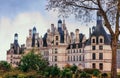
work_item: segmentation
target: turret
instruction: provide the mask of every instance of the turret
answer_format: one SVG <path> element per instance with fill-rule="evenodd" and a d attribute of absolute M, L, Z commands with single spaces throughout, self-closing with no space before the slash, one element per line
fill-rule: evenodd
<path fill-rule="evenodd" d="M 18 34 L 16 32 L 14 35 L 14 43 L 17 47 L 18 45 Z"/>
<path fill-rule="evenodd" d="M 35 40 L 36 32 L 36 27 L 34 27 L 33 30 L 32 42 L 32 47 L 35 47 L 35 43 L 36 39 Z"/>
<path fill-rule="evenodd" d="M 102 26 L 102 17 L 99 11 L 97 11 L 97 25 L 95 26 Z"/>
<path fill-rule="evenodd" d="M 75 38 L 76 41 L 74 42 L 79 43 L 79 29 L 77 29 L 75 30 L 76 36 L 76 40 Z"/>
<path fill-rule="evenodd" d="M 62 29 L 62 21 L 60 20 L 58 20 L 58 31 L 61 27 Z"/>
<path fill-rule="evenodd" d="M 34 35 L 37 31 L 35 26 L 33 29 L 33 33 Z"/>
<path fill-rule="evenodd" d="M 18 34 L 16 32 L 14 35 L 14 46 L 13 44 L 14 48 L 14 52 L 15 54 L 19 54 L 19 49 L 18 38 Z"/>

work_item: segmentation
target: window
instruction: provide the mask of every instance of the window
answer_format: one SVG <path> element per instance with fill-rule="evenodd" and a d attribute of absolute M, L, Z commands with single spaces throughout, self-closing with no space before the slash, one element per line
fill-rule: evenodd
<path fill-rule="evenodd" d="M 72 55 L 71 57 L 71 62 L 72 60 Z"/>
<path fill-rule="evenodd" d="M 99 63 L 99 69 L 102 70 L 103 70 L 103 63 Z"/>
<path fill-rule="evenodd" d="M 81 61 L 81 54 L 79 57 L 79 61 Z"/>
<path fill-rule="evenodd" d="M 78 61 L 78 56 L 76 56 L 76 61 Z"/>
<path fill-rule="evenodd" d="M 79 49 L 79 53 L 81 53 L 81 49 Z"/>
<path fill-rule="evenodd" d="M 103 43 L 103 39 L 101 37 L 100 39 L 100 43 Z"/>
<path fill-rule="evenodd" d="M 94 62 L 92 65 L 92 68 L 96 69 L 94 68 L 96 68 L 96 64 Z"/>
<path fill-rule="evenodd" d="M 92 50 L 96 50 L 96 47 L 94 46 L 92 46 Z"/>
<path fill-rule="evenodd" d="M 68 51 L 68 55 L 70 53 L 69 49 Z"/>
<path fill-rule="evenodd" d="M 92 39 L 92 43 L 95 43 L 95 39 Z"/>
<path fill-rule="evenodd" d="M 56 45 L 58 45 L 58 42 L 56 42 Z"/>
<path fill-rule="evenodd" d="M 103 46 L 101 44 L 99 47 L 99 50 L 103 50 Z"/>
<path fill-rule="evenodd" d="M 99 59 L 102 60 L 103 58 L 103 53 L 99 53 Z"/>
<path fill-rule="evenodd" d="M 78 53 L 78 50 L 76 48 L 76 53 Z"/>
<path fill-rule="evenodd" d="M 75 61 L 75 56 L 73 56 L 73 61 Z"/>
<path fill-rule="evenodd" d="M 57 51 L 57 48 L 55 48 L 55 53 L 59 53 Z"/>
<path fill-rule="evenodd" d="M 75 53 L 75 50 L 72 52 Z"/>
<path fill-rule="evenodd" d="M 95 60 L 96 58 L 96 54 L 94 52 L 92 55 L 92 59 Z"/>
<path fill-rule="evenodd" d="M 56 36 L 56 40 L 58 40 L 58 36 Z"/>
<path fill-rule="evenodd" d="M 55 56 L 54 59 L 54 61 L 57 61 L 57 56 Z"/>
<path fill-rule="evenodd" d="M 84 54 L 83 56 L 83 62 L 84 60 Z"/>
<path fill-rule="evenodd" d="M 70 57 L 68 55 L 68 61 L 70 61 Z"/>

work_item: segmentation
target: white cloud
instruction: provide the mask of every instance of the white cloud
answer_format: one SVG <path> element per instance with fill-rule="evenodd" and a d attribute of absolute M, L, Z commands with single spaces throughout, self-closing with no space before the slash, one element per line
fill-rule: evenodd
<path fill-rule="evenodd" d="M 47 27 L 46 23 L 43 17 L 40 13 L 34 12 L 32 13 L 22 13 L 16 16 L 15 20 L 14 18 L 13 20 L 6 17 L 2 17 L 0 20 L 0 38 L 1 36 L 0 42 L 1 46 L 0 47 L 0 55 L 4 55 L 2 56 L 0 56 L 0 60 L 6 60 L 6 50 L 8 50 L 10 46 L 10 42 L 11 44 L 14 40 L 14 33 L 18 33 L 18 35 L 19 43 L 21 44 L 25 43 L 26 37 L 28 34 L 28 32 L 29 28 L 33 28 L 33 26 L 37 26 L 35 27 L 39 30 L 38 31 L 41 35 L 46 31 L 46 27 Z"/>

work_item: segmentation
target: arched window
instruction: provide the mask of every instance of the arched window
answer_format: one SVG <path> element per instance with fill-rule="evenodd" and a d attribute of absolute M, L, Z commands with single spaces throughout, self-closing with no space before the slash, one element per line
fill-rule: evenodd
<path fill-rule="evenodd" d="M 103 43 L 103 39 L 101 37 L 100 39 L 100 43 Z"/>
<path fill-rule="evenodd" d="M 92 43 L 95 43 L 95 39 L 92 39 Z"/>

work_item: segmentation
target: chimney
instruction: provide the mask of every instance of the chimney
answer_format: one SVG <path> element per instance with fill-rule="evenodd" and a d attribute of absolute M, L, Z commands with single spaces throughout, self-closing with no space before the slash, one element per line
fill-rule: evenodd
<path fill-rule="evenodd" d="M 70 38 L 71 44 L 74 43 L 74 33 L 72 31 L 70 34 Z"/>
<path fill-rule="evenodd" d="M 91 35 L 91 28 L 89 28 L 89 39 Z"/>
<path fill-rule="evenodd" d="M 32 30 L 30 28 L 29 33 L 29 37 L 33 38 L 32 37 Z"/>
<path fill-rule="evenodd" d="M 54 32 L 54 24 L 51 24 L 51 32 Z"/>
<path fill-rule="evenodd" d="M 75 43 L 79 43 L 79 29 L 77 29 L 75 30 L 76 36 L 76 38 L 75 41 L 76 39 Z"/>

